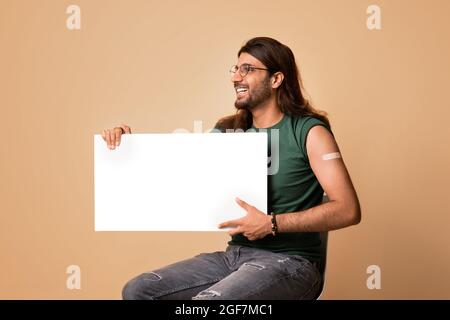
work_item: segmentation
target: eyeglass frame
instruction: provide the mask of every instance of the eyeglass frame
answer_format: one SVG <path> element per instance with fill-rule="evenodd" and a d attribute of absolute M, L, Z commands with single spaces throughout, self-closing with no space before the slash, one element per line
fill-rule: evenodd
<path fill-rule="evenodd" d="M 231 66 L 231 69 L 229 70 L 230 74 L 234 75 L 235 73 L 239 71 L 240 76 L 243 78 L 250 72 L 254 71 L 255 69 L 258 70 L 265 70 L 270 72 L 270 69 L 264 68 L 256 67 L 250 64 L 246 63 L 245 63 L 238 67 L 239 66 L 235 65 Z M 243 75 L 241 71 L 241 67 L 242 67 L 245 66 L 248 68 L 247 72 Z M 234 71 L 232 70 L 236 68 L 236 70 Z"/>

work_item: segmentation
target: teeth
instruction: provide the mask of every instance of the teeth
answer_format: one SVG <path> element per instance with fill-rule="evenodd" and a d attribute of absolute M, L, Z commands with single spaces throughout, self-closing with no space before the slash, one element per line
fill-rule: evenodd
<path fill-rule="evenodd" d="M 239 94 L 239 92 L 244 92 L 248 90 L 244 88 L 239 88 L 236 90 Z"/>

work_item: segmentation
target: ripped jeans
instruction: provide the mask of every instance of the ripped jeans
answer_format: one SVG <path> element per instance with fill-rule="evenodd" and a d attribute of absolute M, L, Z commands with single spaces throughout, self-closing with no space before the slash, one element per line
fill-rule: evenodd
<path fill-rule="evenodd" d="M 321 289 L 321 276 L 316 266 L 306 259 L 300 256 L 275 253 L 265 250 L 236 245 L 229 245 L 225 251 L 219 251 L 211 253 L 202 253 L 192 258 L 175 263 L 154 271 L 144 273 L 134 278 L 127 283 L 122 291 L 123 299 L 144 299 L 153 300 L 160 299 L 183 300 L 193 299 L 198 300 L 218 299 L 222 300 L 257 299 L 267 300 L 284 299 L 315 299 Z"/>

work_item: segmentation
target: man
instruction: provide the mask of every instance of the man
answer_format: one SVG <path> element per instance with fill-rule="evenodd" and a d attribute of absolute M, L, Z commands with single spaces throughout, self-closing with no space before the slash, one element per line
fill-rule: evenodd
<path fill-rule="evenodd" d="M 221 223 L 219 228 L 230 228 L 229 233 L 232 237 L 225 251 L 200 254 L 190 259 L 178 262 L 154 271 L 141 274 L 127 283 L 123 290 L 123 299 L 314 299 L 318 295 L 322 280 L 316 264 L 322 260 L 319 233 L 342 228 L 359 223 L 361 218 L 359 201 L 331 130 L 327 117 L 314 109 L 302 95 L 300 80 L 293 53 L 288 47 L 273 39 L 265 37 L 250 39 L 239 51 L 237 64 L 230 69 L 236 94 L 236 114 L 219 120 L 214 129 L 224 132 L 236 130 L 267 130 L 270 142 L 273 134 L 278 135 L 277 158 L 272 153 L 271 166 L 277 161 L 277 171 L 268 176 L 268 215 L 240 199 L 235 200 L 247 213 L 242 218 Z M 132 133 L 127 125 L 103 131 L 103 136 L 111 150 L 120 143 L 121 133 Z M 324 190 L 330 201 L 322 204 Z"/>

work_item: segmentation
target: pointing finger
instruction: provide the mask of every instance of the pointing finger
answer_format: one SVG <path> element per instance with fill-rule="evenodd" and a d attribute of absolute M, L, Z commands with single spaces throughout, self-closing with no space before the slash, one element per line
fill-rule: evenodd
<path fill-rule="evenodd" d="M 239 220 L 241 219 L 236 219 L 238 220 L 230 220 L 222 223 L 218 226 L 220 229 L 230 227 L 236 227 L 238 226 L 240 221 Z"/>
<path fill-rule="evenodd" d="M 250 206 L 249 204 L 237 197 L 235 198 L 237 199 L 235 199 L 239 206 L 240 206 L 247 211 L 249 210 Z"/>

